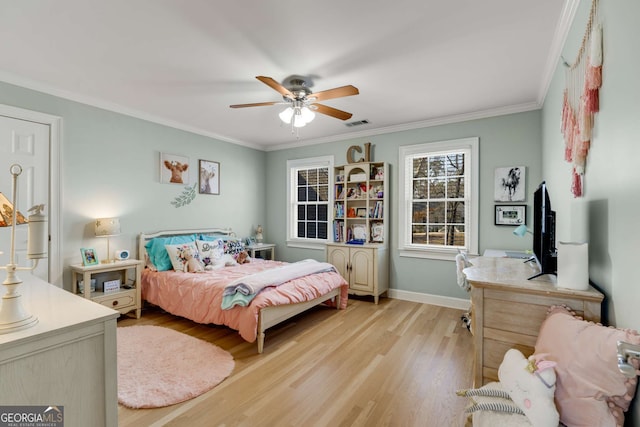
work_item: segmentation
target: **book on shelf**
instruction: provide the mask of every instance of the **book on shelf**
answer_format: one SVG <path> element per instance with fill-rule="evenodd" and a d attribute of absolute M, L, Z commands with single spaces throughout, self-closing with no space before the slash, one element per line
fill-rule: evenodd
<path fill-rule="evenodd" d="M 344 241 L 343 231 L 344 227 L 343 228 L 344 222 L 342 221 L 335 220 L 333 226 L 334 224 L 334 241 L 336 242 L 340 242 Z"/>
<path fill-rule="evenodd" d="M 374 205 L 373 211 L 370 218 L 381 219 L 383 218 L 383 202 L 381 201 L 377 201 Z"/>

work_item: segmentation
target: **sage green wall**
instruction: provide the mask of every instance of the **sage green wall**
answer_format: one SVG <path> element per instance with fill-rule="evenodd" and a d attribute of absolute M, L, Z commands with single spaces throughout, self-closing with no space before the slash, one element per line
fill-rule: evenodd
<path fill-rule="evenodd" d="M 233 228 L 239 236 L 249 236 L 257 224 L 264 222 L 265 190 L 265 152 L 198 135 L 0 82 L 0 103 L 59 116 L 63 119 L 61 152 L 62 224 L 61 233 L 65 288 L 69 287 L 70 276 L 67 265 L 80 262 L 79 247 L 95 247 L 100 258 L 105 258 L 106 240 L 94 237 L 92 221 L 95 217 L 118 216 L 121 220 L 122 235 L 111 238 L 111 248 L 128 249 L 135 255 L 137 250 L 136 237 L 138 233 L 158 230 L 220 226 Z M 190 177 L 192 184 L 198 180 L 197 161 L 202 159 L 220 162 L 220 195 L 197 195 L 192 203 L 178 209 L 169 203 L 184 190 L 185 186 L 177 184 L 160 184 L 159 152 L 183 155 L 190 158 Z"/>
<path fill-rule="evenodd" d="M 494 226 L 494 171 L 496 167 L 513 166 L 526 166 L 526 202 L 530 210 L 532 203 L 532 193 L 541 178 L 541 117 L 539 110 L 528 112 L 392 133 L 371 137 L 269 152 L 267 156 L 266 178 L 268 197 L 266 229 L 271 240 L 278 245 L 278 257 L 291 262 L 306 258 L 325 260 L 324 251 L 286 247 L 286 166 L 286 160 L 328 155 L 335 155 L 335 165 L 346 164 L 346 150 L 352 145 L 363 145 L 367 142 L 372 142 L 372 160 L 389 162 L 390 166 L 390 208 L 387 212 L 391 215 L 390 232 L 390 286 L 394 289 L 448 297 L 468 298 L 467 294 L 457 286 L 454 262 L 399 257 L 397 247 L 398 175 L 398 152 L 400 146 L 477 136 L 480 140 L 480 179 L 479 248 L 481 253 L 485 248 L 530 249 L 532 245 L 530 236 L 520 239 L 512 235 L 513 227 Z"/>
<path fill-rule="evenodd" d="M 600 112 L 596 115 L 594 133 L 587 163 L 583 198 L 576 200 L 569 194 L 571 165 L 563 161 L 564 144 L 560 132 L 562 94 L 565 86 L 563 65 L 558 65 L 546 98 L 543 110 L 543 174 L 548 181 L 558 221 L 557 234 L 558 240 L 585 240 L 589 242 L 589 278 L 606 293 L 604 322 L 620 327 L 640 330 L 640 322 L 637 315 L 640 299 L 636 264 L 638 260 L 637 246 L 640 241 L 640 230 L 637 225 L 640 208 L 640 168 L 638 164 L 640 157 L 640 83 L 639 79 L 640 61 L 636 46 L 640 40 L 640 26 L 636 23 L 640 12 L 640 3 L 636 0 L 618 0 L 613 2 L 600 1 L 600 14 L 603 25 L 603 83 L 600 93 Z M 582 0 L 563 50 L 563 57 L 574 60 L 582 40 L 591 2 Z M 625 425 L 640 425 L 640 406 L 635 402 Z"/>
<path fill-rule="evenodd" d="M 640 16 L 640 2 L 633 0 L 622 0 L 614 2 L 599 2 L 604 31 L 604 49 L 603 83 L 600 93 L 600 111 L 595 118 L 594 136 L 587 162 L 583 199 L 575 199 L 569 194 L 571 165 L 563 161 L 564 144 L 560 130 L 562 96 L 565 83 L 563 66 L 558 66 L 546 98 L 543 111 L 543 172 L 551 187 L 552 202 L 558 218 L 557 240 L 579 240 L 584 236 L 589 241 L 590 277 L 609 297 L 606 307 L 607 321 L 618 326 L 640 329 L 637 313 L 640 296 L 634 265 L 637 261 L 637 244 L 640 240 L 640 232 L 637 225 L 640 208 L 640 168 L 637 163 L 640 158 L 640 103 L 640 82 L 637 75 L 640 70 L 640 56 L 633 53 L 640 38 L 640 27 L 634 17 Z M 582 1 L 563 51 L 563 57 L 574 59 L 581 43 L 588 16 L 590 2 Z M 576 230 L 575 219 L 583 219 L 584 225 Z"/>

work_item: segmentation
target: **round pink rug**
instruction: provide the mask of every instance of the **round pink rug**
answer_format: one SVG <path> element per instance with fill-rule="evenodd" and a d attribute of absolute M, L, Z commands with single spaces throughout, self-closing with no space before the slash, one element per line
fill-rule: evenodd
<path fill-rule="evenodd" d="M 234 360 L 230 353 L 210 343 L 170 329 L 157 326 L 144 325 L 140 326 L 117 327 L 118 400 L 120 404 L 132 408 L 157 408 L 182 402 L 195 397 L 213 388 L 227 377 L 234 369 Z"/>

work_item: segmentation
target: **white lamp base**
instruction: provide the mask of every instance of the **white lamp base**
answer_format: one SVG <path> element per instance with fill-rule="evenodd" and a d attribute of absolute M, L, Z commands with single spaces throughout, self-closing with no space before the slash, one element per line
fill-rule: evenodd
<path fill-rule="evenodd" d="M 16 293 L 16 288 L 21 283 L 9 284 L 4 284 L 7 288 L 7 292 L 2 298 L 2 305 L 0 308 L 0 334 L 4 334 L 9 333 L 34 326 L 38 323 L 37 317 L 31 315 L 24 310 L 22 303 L 22 296 Z"/>

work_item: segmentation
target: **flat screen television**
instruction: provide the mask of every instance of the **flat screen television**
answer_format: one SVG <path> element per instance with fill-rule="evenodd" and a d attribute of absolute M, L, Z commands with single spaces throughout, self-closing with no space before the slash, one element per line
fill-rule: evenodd
<path fill-rule="evenodd" d="M 543 181 L 534 193 L 534 201 L 533 218 L 534 222 L 533 233 L 533 250 L 536 262 L 540 269 L 540 273 L 528 278 L 531 279 L 546 274 L 556 274 L 557 266 L 557 254 L 555 246 L 555 211 L 552 210 L 549 194 L 545 181 Z"/>

